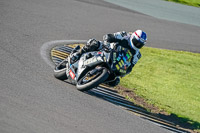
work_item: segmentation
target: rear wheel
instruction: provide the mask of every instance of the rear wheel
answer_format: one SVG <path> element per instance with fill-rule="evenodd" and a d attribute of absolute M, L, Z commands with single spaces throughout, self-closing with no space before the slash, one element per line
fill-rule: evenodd
<path fill-rule="evenodd" d="M 80 80 L 79 79 L 76 86 L 78 90 L 83 91 L 89 90 L 93 88 L 98 86 L 100 84 L 104 82 L 109 76 L 108 70 L 105 68 L 100 67 L 96 68 L 87 72 Z"/>

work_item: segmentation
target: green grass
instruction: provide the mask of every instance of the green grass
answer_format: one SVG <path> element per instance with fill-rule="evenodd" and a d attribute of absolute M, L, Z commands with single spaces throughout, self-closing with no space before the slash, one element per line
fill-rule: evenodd
<path fill-rule="evenodd" d="M 165 1 L 170 1 L 183 4 L 197 7 L 200 7 L 200 0 L 167 0 Z"/>
<path fill-rule="evenodd" d="M 142 57 L 134 68 L 132 72 L 128 75 L 122 79 L 120 85 L 130 89 L 134 89 L 134 92 L 138 95 L 144 98 L 147 102 L 155 105 L 162 109 L 163 109 L 170 113 L 175 114 L 179 117 L 191 120 L 192 122 L 196 122 L 200 123 L 200 54 L 180 51 L 176 51 L 160 49 L 152 48 L 144 47 L 146 48 L 141 49 Z M 197 128 L 200 128 L 198 123 Z"/>

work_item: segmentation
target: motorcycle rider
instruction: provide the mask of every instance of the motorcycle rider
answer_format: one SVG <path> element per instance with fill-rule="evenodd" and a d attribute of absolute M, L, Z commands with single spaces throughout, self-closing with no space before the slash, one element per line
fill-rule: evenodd
<path fill-rule="evenodd" d="M 94 39 L 89 39 L 84 47 L 79 51 L 73 54 L 72 55 L 71 59 L 72 61 L 76 61 L 80 58 L 82 54 L 88 52 L 101 50 L 103 47 L 103 45 L 111 43 L 111 44 L 107 46 L 112 49 L 124 50 L 128 51 L 126 50 L 130 51 L 128 57 L 131 57 L 129 65 L 126 70 L 125 75 L 130 73 L 132 70 L 132 69 L 141 57 L 141 54 L 139 50 L 140 49 L 145 45 L 147 40 L 147 36 L 145 32 L 141 30 L 137 30 L 131 34 L 124 31 L 118 32 L 111 34 L 107 34 L 103 36 L 104 43 L 101 42 Z M 121 78 L 117 77 L 112 81 L 107 84 L 111 86 L 115 86 L 119 84 Z"/>

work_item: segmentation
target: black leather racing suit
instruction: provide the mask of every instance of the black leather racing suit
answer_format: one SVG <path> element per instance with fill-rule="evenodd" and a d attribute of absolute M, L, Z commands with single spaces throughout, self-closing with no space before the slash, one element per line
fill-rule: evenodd
<path fill-rule="evenodd" d="M 115 43 L 113 44 L 115 45 L 110 47 L 113 48 L 117 49 L 119 47 L 125 48 L 125 50 L 130 50 L 130 51 L 132 55 L 131 54 L 130 66 L 127 68 L 126 73 L 127 74 L 129 74 L 132 70 L 132 69 L 141 57 L 141 54 L 138 48 L 131 48 L 129 40 L 131 35 L 126 33 L 127 32 L 123 31 L 121 32 L 117 32 L 112 34 L 108 34 L 103 37 L 103 40 L 108 42 L 111 43 Z"/>

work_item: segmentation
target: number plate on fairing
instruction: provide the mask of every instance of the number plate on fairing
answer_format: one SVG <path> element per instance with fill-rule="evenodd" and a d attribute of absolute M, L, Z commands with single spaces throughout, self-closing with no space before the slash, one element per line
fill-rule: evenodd
<path fill-rule="evenodd" d="M 95 57 L 88 59 L 85 61 L 84 60 L 84 65 L 87 66 L 91 66 L 97 64 L 101 62 L 105 62 L 104 61 L 101 57 Z"/>

